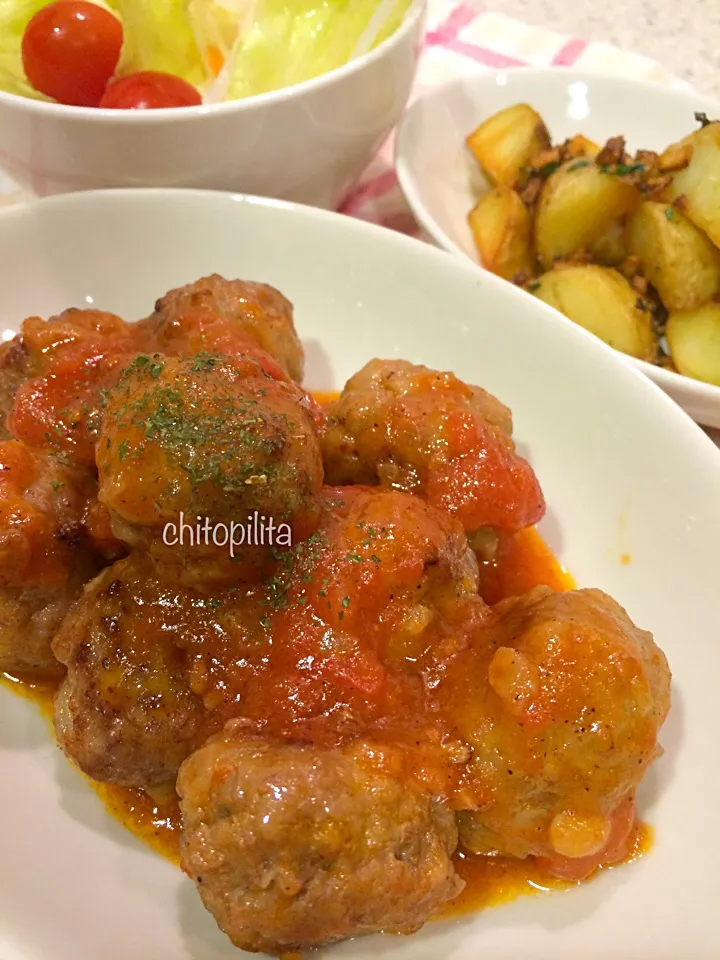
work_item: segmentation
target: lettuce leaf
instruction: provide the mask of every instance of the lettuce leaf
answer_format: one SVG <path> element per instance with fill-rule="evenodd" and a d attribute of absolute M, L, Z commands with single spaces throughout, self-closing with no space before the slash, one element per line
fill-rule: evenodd
<path fill-rule="evenodd" d="M 124 40 L 118 74 L 122 76 L 138 71 L 155 71 L 175 74 L 201 90 L 209 78 L 190 20 L 188 9 L 190 0 L 113 0 L 113 5 L 123 24 Z"/>
<path fill-rule="evenodd" d="M 0 90 L 22 96 L 43 100 L 49 99 L 32 88 L 26 78 L 22 62 L 21 46 L 23 34 L 30 19 L 52 0 L 0 0 Z"/>
<path fill-rule="evenodd" d="M 359 42 L 370 28 L 374 35 L 367 47 L 376 46 L 397 30 L 413 0 L 395 0 L 394 4 L 383 0 L 254 0 L 251 13 L 242 31 L 233 60 L 226 98 L 233 99 L 251 96 L 299 83 L 330 71 L 348 62 L 353 55 Z M 380 7 L 390 9 L 378 24 L 372 21 Z"/>

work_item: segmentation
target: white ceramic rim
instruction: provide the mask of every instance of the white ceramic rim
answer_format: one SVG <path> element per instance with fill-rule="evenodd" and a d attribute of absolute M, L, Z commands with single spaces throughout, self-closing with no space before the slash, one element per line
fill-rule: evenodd
<path fill-rule="evenodd" d="M 549 68 L 511 67 L 495 71 L 493 75 L 505 72 L 527 76 L 529 83 L 535 77 L 557 75 L 561 70 L 570 80 L 589 83 L 610 83 L 637 88 L 652 96 L 656 94 L 686 101 L 692 99 L 692 107 L 720 117 L 720 102 L 702 95 L 695 96 L 692 91 L 669 87 L 659 83 L 611 75 L 596 71 L 582 71 L 564 67 Z M 399 183 L 405 197 L 421 227 L 441 248 L 472 263 L 479 269 L 485 269 L 476 263 L 457 247 L 429 213 L 405 160 L 406 119 L 413 111 L 415 104 L 411 104 L 400 124 L 395 142 L 394 160 Z M 720 387 L 694 379 L 636 358 L 623 355 L 624 359 L 669 392 L 690 388 L 697 398 L 720 406 Z M 448 90 L 467 86 L 470 79 L 466 76 L 442 85 L 426 94 L 426 98 L 443 98 Z M 487 81 L 488 74 L 478 74 L 477 82 Z"/>
<path fill-rule="evenodd" d="M 424 16 L 428 0 L 414 0 L 399 28 L 378 46 L 358 58 L 319 76 L 293 85 L 242 99 L 185 107 L 163 108 L 145 111 L 108 109 L 74 106 L 39 100 L 6 92 L 0 90 L 0 103 L 4 102 L 15 107 L 25 105 L 29 112 L 39 116 L 64 117 L 74 120 L 91 122 L 102 120 L 120 125 L 145 124 L 153 122 L 168 123 L 178 119 L 191 119 L 210 115 L 219 116 L 234 112 L 247 112 L 277 103 L 295 96 L 314 92 L 362 71 L 369 65 L 381 59 L 395 47 L 400 46 Z"/>

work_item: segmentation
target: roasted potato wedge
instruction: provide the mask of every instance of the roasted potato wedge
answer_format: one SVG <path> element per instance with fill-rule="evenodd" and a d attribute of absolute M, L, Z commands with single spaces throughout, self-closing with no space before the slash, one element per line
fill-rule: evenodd
<path fill-rule="evenodd" d="M 682 197 L 683 213 L 708 235 L 716 246 L 720 248 L 720 121 L 709 124 L 682 141 L 681 145 L 692 145 L 692 155 L 689 166 L 677 173 L 664 195 L 668 200 L 675 201 Z"/>
<path fill-rule="evenodd" d="M 629 222 L 629 239 L 630 253 L 639 258 L 645 278 L 655 287 L 667 311 L 692 310 L 708 302 L 720 291 L 720 252 L 702 231 L 674 207 L 651 201 L 642 203 Z"/>
<path fill-rule="evenodd" d="M 505 185 L 499 184 L 481 198 L 469 215 L 468 220 L 482 264 L 488 270 L 507 280 L 512 280 L 520 274 L 532 275 L 531 232 L 531 220 L 529 212 L 516 192 Z"/>
<path fill-rule="evenodd" d="M 493 183 L 513 186 L 521 170 L 535 154 L 550 147 L 550 135 L 540 115 L 527 104 L 519 104 L 498 112 L 482 123 L 467 139 L 466 143 L 486 174 Z"/>
<path fill-rule="evenodd" d="M 666 337 L 673 362 L 678 372 L 694 379 L 720 386 L 720 303 L 714 302 L 697 309 L 677 312 L 670 314 L 666 329 Z"/>
<path fill-rule="evenodd" d="M 542 189 L 535 220 L 535 246 L 540 262 L 548 270 L 555 260 L 569 257 L 582 249 L 589 249 L 601 239 L 612 223 L 631 211 L 639 201 L 639 194 L 635 186 L 620 177 L 604 172 L 594 163 L 581 160 L 573 160 L 563 165 L 550 176 Z"/>
<path fill-rule="evenodd" d="M 568 154 L 576 158 L 587 157 L 594 159 L 601 152 L 601 146 L 581 134 L 577 134 L 568 140 L 565 146 Z"/>
<path fill-rule="evenodd" d="M 637 293 L 625 279 L 613 269 L 592 265 L 561 265 L 545 274 L 529 288 L 536 296 L 616 349 L 640 359 L 651 361 L 657 357 L 657 345 L 653 330 L 650 311 L 639 308 Z"/>
<path fill-rule="evenodd" d="M 623 262 L 627 257 L 629 252 L 627 222 L 623 219 L 613 221 L 598 238 L 589 245 L 588 250 L 594 262 L 609 266 L 615 266 Z"/>

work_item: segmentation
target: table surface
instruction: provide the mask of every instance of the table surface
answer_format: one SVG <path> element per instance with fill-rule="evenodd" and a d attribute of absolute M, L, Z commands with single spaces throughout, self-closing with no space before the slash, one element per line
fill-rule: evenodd
<path fill-rule="evenodd" d="M 658 61 L 669 71 L 693 84 L 700 93 L 720 98 L 720 0 L 624 0 L 623 4 L 596 0 L 487 0 L 483 8 L 559 32 L 573 34 L 590 40 L 608 42 L 628 51 L 643 54 Z M 479 5 L 481 0 L 472 0 Z"/>

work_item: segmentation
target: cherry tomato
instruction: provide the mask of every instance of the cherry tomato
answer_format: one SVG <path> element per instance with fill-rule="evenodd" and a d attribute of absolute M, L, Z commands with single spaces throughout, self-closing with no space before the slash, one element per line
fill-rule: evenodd
<path fill-rule="evenodd" d="M 30 83 L 36 90 L 66 105 L 97 107 L 108 83 L 115 71 L 119 60 L 123 39 L 121 22 L 108 11 L 92 3 L 72 0 L 58 0 L 37 12 L 27 25 L 22 42 L 22 56 L 24 69 Z"/>
<path fill-rule="evenodd" d="M 116 109 L 155 109 L 194 106 L 202 104 L 202 98 L 195 88 L 179 77 L 164 73 L 145 71 L 126 76 L 110 84 L 100 102 L 101 108 Z"/>

